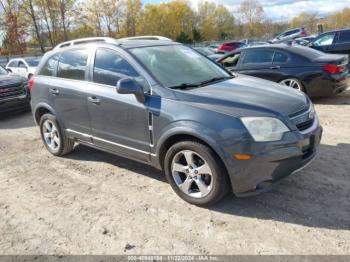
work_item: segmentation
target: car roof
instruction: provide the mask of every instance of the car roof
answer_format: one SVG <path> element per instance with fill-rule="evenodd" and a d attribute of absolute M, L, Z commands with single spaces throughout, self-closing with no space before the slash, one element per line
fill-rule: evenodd
<path fill-rule="evenodd" d="M 346 28 L 344 29 L 340 29 L 323 32 L 322 34 L 319 35 L 327 34 L 328 33 L 339 32 L 350 31 L 350 28 Z"/>
<path fill-rule="evenodd" d="M 302 46 L 294 46 L 286 44 L 271 44 L 269 45 L 253 46 L 239 49 L 226 55 L 221 59 L 223 59 L 230 55 L 230 54 L 237 53 L 247 50 L 252 50 L 273 49 L 277 49 L 283 51 L 289 52 L 294 54 L 299 55 L 312 60 L 316 57 L 321 56 L 323 53 L 314 49 L 308 47 Z"/>

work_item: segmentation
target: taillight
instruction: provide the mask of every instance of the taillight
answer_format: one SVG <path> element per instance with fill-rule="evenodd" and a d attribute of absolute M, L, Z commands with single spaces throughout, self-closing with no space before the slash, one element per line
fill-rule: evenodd
<path fill-rule="evenodd" d="M 28 88 L 31 93 L 31 91 L 34 85 L 34 77 L 31 77 L 28 82 Z"/>
<path fill-rule="evenodd" d="M 305 37 L 306 36 L 306 32 L 304 31 L 302 31 L 301 34 L 302 37 Z"/>
<path fill-rule="evenodd" d="M 329 73 L 331 74 L 335 74 L 342 73 L 344 70 L 345 69 L 344 66 L 332 64 L 327 64 L 323 66 L 323 69 Z"/>

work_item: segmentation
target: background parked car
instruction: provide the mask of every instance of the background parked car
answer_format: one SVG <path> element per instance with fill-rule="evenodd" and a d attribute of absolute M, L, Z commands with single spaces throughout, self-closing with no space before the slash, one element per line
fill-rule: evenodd
<path fill-rule="evenodd" d="M 197 47 L 193 49 L 195 49 L 195 50 L 204 55 L 213 60 L 216 60 L 222 57 L 223 55 L 224 54 L 220 54 L 216 53 L 211 49 L 207 47 Z"/>
<path fill-rule="evenodd" d="M 294 39 L 292 43 L 294 45 L 298 45 L 307 46 L 313 41 L 316 39 L 316 36 L 306 36 L 308 37 L 303 37 Z"/>
<path fill-rule="evenodd" d="M 6 69 L 10 72 L 14 74 L 16 74 L 26 78 L 29 79 L 33 76 L 38 65 L 40 61 L 40 58 L 19 58 L 17 59 L 11 59 L 6 66 Z"/>
<path fill-rule="evenodd" d="M 303 27 L 301 28 L 297 28 L 286 31 L 278 35 L 273 39 L 269 42 L 274 43 L 279 43 L 291 41 L 296 38 L 304 37 L 308 35 Z"/>
<path fill-rule="evenodd" d="M 217 53 L 219 45 L 220 44 L 211 44 L 207 46 L 207 47 L 213 51 L 215 52 L 213 53 Z"/>
<path fill-rule="evenodd" d="M 27 85 L 27 80 L 24 78 L 17 75 L 13 75 L 9 74 L 7 70 L 0 65 L 0 113 L 6 112 L 26 109 L 26 110 L 30 109 L 30 96 Z"/>
<path fill-rule="evenodd" d="M 243 47 L 245 46 L 245 43 L 244 43 L 237 41 L 229 41 L 225 42 L 219 46 L 217 52 L 219 53 L 223 53 L 230 52 Z"/>
<path fill-rule="evenodd" d="M 313 48 L 327 53 L 331 53 L 346 54 L 350 55 L 350 29 L 344 29 L 342 30 L 330 31 L 322 34 L 317 37 L 309 46 Z"/>
<path fill-rule="evenodd" d="M 327 96 L 338 93 L 346 89 L 349 84 L 349 71 L 347 67 L 350 59 L 345 55 L 334 55 L 328 54 L 306 47 L 281 44 L 274 45 L 245 48 L 234 52 L 216 60 L 229 70 L 270 80 L 305 92 L 310 96 Z"/>

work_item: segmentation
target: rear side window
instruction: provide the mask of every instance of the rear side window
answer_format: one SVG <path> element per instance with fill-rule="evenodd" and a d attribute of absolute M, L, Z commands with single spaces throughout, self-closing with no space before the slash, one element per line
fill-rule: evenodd
<path fill-rule="evenodd" d="M 350 30 L 348 31 L 344 31 L 340 32 L 340 33 L 339 37 L 338 42 L 342 43 L 346 42 L 350 42 Z"/>
<path fill-rule="evenodd" d="M 276 51 L 273 59 L 273 63 L 286 63 L 288 59 L 288 55 L 285 54 L 280 52 Z"/>
<path fill-rule="evenodd" d="M 273 50 L 248 50 L 250 51 L 246 51 L 246 52 L 243 59 L 243 64 L 249 64 L 268 63 L 272 63 L 274 52 Z"/>
<path fill-rule="evenodd" d="M 86 50 L 68 50 L 70 51 L 63 52 L 60 58 L 58 68 L 57 76 L 63 78 L 73 79 L 78 80 L 84 80 L 85 78 L 85 74 L 87 63 L 88 55 L 88 51 Z"/>
<path fill-rule="evenodd" d="M 54 76 L 55 75 L 55 71 L 57 67 L 58 64 L 59 54 L 56 54 L 48 59 L 44 65 L 40 70 L 38 73 L 38 75 L 50 76 Z"/>
<path fill-rule="evenodd" d="M 135 69 L 123 58 L 114 51 L 105 49 L 98 49 L 96 52 L 94 67 L 93 74 L 93 81 L 99 83 L 107 85 L 115 86 L 121 78 L 130 77 L 135 77 L 139 76 Z"/>

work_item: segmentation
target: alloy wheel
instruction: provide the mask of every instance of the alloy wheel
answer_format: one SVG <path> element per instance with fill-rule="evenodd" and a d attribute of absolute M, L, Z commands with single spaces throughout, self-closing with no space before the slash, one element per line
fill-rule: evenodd
<path fill-rule="evenodd" d="M 42 128 L 43 136 L 46 144 L 51 150 L 55 151 L 59 148 L 61 141 L 59 135 L 58 130 L 56 126 L 53 122 L 53 121 L 46 119 L 42 126 Z"/>
<path fill-rule="evenodd" d="M 213 181 L 212 176 L 213 176 L 212 171 L 209 165 L 205 159 L 197 153 L 191 150 L 182 150 L 175 155 L 172 161 L 171 168 L 172 175 L 176 184 L 180 189 L 185 194 L 195 198 L 200 198 L 204 197 L 210 193 L 212 189 L 212 185 Z"/>
<path fill-rule="evenodd" d="M 285 79 L 280 82 L 280 84 L 296 89 L 300 91 L 303 91 L 301 84 L 297 80 L 293 79 Z"/>

